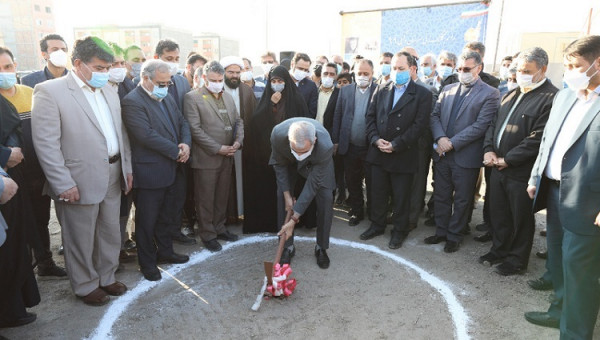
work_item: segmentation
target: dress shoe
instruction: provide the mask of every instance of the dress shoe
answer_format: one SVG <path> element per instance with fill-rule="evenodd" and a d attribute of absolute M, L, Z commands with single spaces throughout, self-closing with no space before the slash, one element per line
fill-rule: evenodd
<path fill-rule="evenodd" d="M 539 232 L 540 236 L 546 237 L 547 235 L 547 231 L 548 230 L 544 229 Z"/>
<path fill-rule="evenodd" d="M 197 241 L 193 238 L 191 238 L 185 235 L 180 232 L 178 232 L 178 233 L 172 236 L 172 241 L 182 245 L 193 245 L 197 244 Z"/>
<path fill-rule="evenodd" d="M 125 250 L 121 250 L 119 256 L 119 262 L 122 263 L 126 263 L 133 262 L 136 258 L 137 257 L 135 254 L 129 253 Z"/>
<path fill-rule="evenodd" d="M 125 241 L 124 246 L 125 250 L 130 251 L 135 250 L 137 246 L 136 242 L 131 239 L 129 239 Z"/>
<path fill-rule="evenodd" d="M 225 232 L 217 235 L 217 239 L 234 242 L 238 240 L 238 235 L 234 234 L 227 230 Z"/>
<path fill-rule="evenodd" d="M 407 237 L 409 233 L 399 232 L 392 232 L 392 236 L 388 245 L 389 249 L 397 249 L 401 247 L 404 241 Z"/>
<path fill-rule="evenodd" d="M 426 226 L 435 227 L 436 225 L 435 218 L 433 217 L 429 217 L 428 219 L 424 221 L 424 223 Z"/>
<path fill-rule="evenodd" d="M 478 236 L 475 236 L 474 239 L 475 240 L 479 242 L 485 243 L 491 241 L 492 239 L 492 234 L 489 232 L 487 232 L 483 234 Z"/>
<path fill-rule="evenodd" d="M 282 265 L 287 264 L 291 264 L 291 260 L 293 256 L 294 258 L 295 252 L 295 248 L 293 245 L 290 250 L 289 246 L 284 248 L 279 262 L 281 266 Z"/>
<path fill-rule="evenodd" d="M 108 294 L 112 296 L 120 296 L 124 294 L 128 289 L 126 285 L 118 281 L 115 281 L 114 283 L 107 286 L 101 286 L 100 288 L 106 292 Z"/>
<path fill-rule="evenodd" d="M 526 320 L 531 323 L 537 325 L 545 327 L 558 328 L 560 327 L 560 319 L 552 317 L 546 312 L 526 312 L 524 315 Z"/>
<path fill-rule="evenodd" d="M 58 250 L 58 255 L 64 255 L 64 248 L 62 244 L 61 244 Z"/>
<path fill-rule="evenodd" d="M 547 251 L 539 251 L 535 253 L 536 256 L 541 259 L 547 259 Z"/>
<path fill-rule="evenodd" d="M 55 262 L 51 258 L 50 260 L 39 263 L 37 267 L 37 275 L 40 277 L 49 277 L 66 278 L 67 274 L 64 268 L 57 266 Z"/>
<path fill-rule="evenodd" d="M 222 250 L 222 246 L 221 245 L 217 240 L 216 238 L 208 241 L 202 241 L 203 244 L 205 248 L 212 252 L 217 252 Z"/>
<path fill-rule="evenodd" d="M 195 233 L 194 231 L 193 224 L 190 228 L 190 226 L 185 226 L 181 228 L 181 233 L 188 237 L 193 238 L 195 237 Z"/>
<path fill-rule="evenodd" d="M 518 266 L 515 265 L 509 262 L 503 262 L 495 268 L 495 272 L 501 275 L 506 276 L 519 275 L 524 273 L 525 272 L 525 268 Z"/>
<path fill-rule="evenodd" d="M 460 246 L 460 243 L 458 242 L 447 240 L 445 245 L 444 248 L 444 252 L 447 253 L 453 253 L 459 250 Z"/>
<path fill-rule="evenodd" d="M 490 252 L 484 255 L 480 257 L 479 256 L 478 262 L 485 265 L 490 266 L 490 267 L 503 261 L 503 258 L 496 255 Z"/>
<path fill-rule="evenodd" d="M 545 291 L 550 290 L 554 287 L 551 280 L 546 280 L 542 277 L 534 280 L 528 280 L 527 283 L 532 289 L 540 291 Z"/>
<path fill-rule="evenodd" d="M 434 236 L 430 236 L 424 239 L 424 243 L 427 244 L 438 244 L 442 242 L 446 241 L 446 237 L 444 236 L 432 235 Z"/>
<path fill-rule="evenodd" d="M 346 195 L 345 191 L 341 191 L 338 195 L 335 201 L 335 204 L 339 206 L 344 205 L 346 201 Z"/>
<path fill-rule="evenodd" d="M 97 288 L 87 295 L 82 297 L 79 297 L 85 304 L 93 306 L 101 306 L 106 304 L 110 301 L 110 297 L 109 296 L 105 291 L 100 288 Z"/>
<path fill-rule="evenodd" d="M 355 226 L 359 224 L 364 218 L 364 216 L 354 215 L 352 215 L 349 220 L 348 225 L 351 226 Z"/>
<path fill-rule="evenodd" d="M 0 328 L 9 328 L 22 326 L 34 322 L 38 316 L 34 313 L 26 312 L 26 315 L 20 318 L 8 321 L 4 321 L 0 322 Z"/>
<path fill-rule="evenodd" d="M 327 254 L 325 249 L 315 247 L 315 254 L 317 261 L 318 266 L 323 269 L 327 269 L 328 268 L 330 264 L 330 260 Z"/>
<path fill-rule="evenodd" d="M 383 229 L 379 229 L 373 226 L 370 226 L 366 231 L 362 233 L 359 237 L 362 240 L 368 240 L 380 235 L 382 235 L 384 234 L 384 230 Z"/>
<path fill-rule="evenodd" d="M 479 231 L 484 232 L 489 230 L 490 228 L 489 224 L 486 222 L 482 222 L 484 223 L 477 224 L 475 227 L 476 230 Z"/>
<path fill-rule="evenodd" d="M 189 261 L 189 256 L 175 253 L 172 253 L 170 256 L 166 257 L 161 257 L 157 259 L 157 264 L 178 264 L 185 263 Z"/>
<path fill-rule="evenodd" d="M 141 271 L 145 279 L 151 281 L 157 281 L 161 280 L 162 277 L 160 271 L 157 269 L 153 270 L 147 270 L 149 271 L 141 270 Z"/>

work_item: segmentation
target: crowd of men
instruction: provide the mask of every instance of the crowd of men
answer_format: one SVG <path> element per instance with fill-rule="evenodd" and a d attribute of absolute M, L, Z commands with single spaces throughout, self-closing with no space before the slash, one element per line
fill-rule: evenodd
<path fill-rule="evenodd" d="M 128 290 L 115 276 L 122 263 L 137 260 L 143 277 L 154 282 L 161 279 L 158 263 L 186 263 L 190 257 L 174 252 L 173 243 L 196 244 L 196 234 L 205 248 L 216 253 L 222 249 L 220 241 L 235 241 L 239 238 L 226 227 L 243 217 L 244 233 L 273 231 L 288 239 L 280 262 L 289 263 L 294 255 L 293 232 L 297 227 L 316 228 L 315 258 L 319 268 L 329 268 L 328 246 L 334 203 L 348 206 L 351 227 L 368 218 L 370 225 L 358 236 L 365 241 L 384 234 L 387 224 L 392 225 L 389 249 L 400 249 L 427 204 L 428 223 L 436 232 L 423 240 L 425 244 L 444 243 L 444 253 L 455 253 L 470 230 L 469 225 L 483 176 L 486 184 L 483 218 L 476 241 L 492 243 L 489 251 L 478 259 L 505 277 L 526 272 L 535 232 L 534 212 L 547 208 L 547 274 L 528 283 L 534 289 L 555 289 L 548 312 L 526 312 L 524 318 L 537 325 L 559 328 L 563 339 L 591 339 L 599 308 L 600 202 L 600 36 L 586 36 L 571 43 L 564 52 L 564 89 L 559 90 L 546 76 L 549 62 L 547 52 L 537 46 L 503 58 L 498 78 L 483 71 L 484 44 L 469 42 L 459 56 L 446 51 L 421 56 L 409 46 L 396 53 L 383 52 L 377 64 L 358 55 L 348 64 L 339 56 L 311 58 L 302 52 L 280 63 L 271 51 L 260 57 L 263 74 L 256 76 L 250 59 L 233 56 L 211 61 L 196 53 L 188 54 L 184 72 L 179 72 L 180 50 L 175 40 L 160 40 L 153 56 L 146 56 L 137 45 L 124 48 L 92 36 L 76 40 L 69 58 L 69 46 L 59 34 L 44 36 L 39 46 L 47 67 L 17 80 L 17 59 L 9 49 L 0 46 L 0 163 L 2 167 L 0 241 L 0 327 L 13 327 L 33 322 L 36 316 L 25 309 L 41 302 L 30 259 L 32 249 L 38 276 L 68 277 L 74 294 L 88 305 L 103 305 Z M 53 261 L 48 226 L 52 199 L 60 225 L 66 270 Z M 428 203 L 424 202 L 430 167 L 433 172 L 433 193 Z M 135 231 L 127 232 L 128 217 L 135 203 Z"/>

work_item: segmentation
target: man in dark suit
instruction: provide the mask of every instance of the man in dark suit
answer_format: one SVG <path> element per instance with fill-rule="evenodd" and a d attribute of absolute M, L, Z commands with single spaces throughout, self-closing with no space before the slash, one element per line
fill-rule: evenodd
<path fill-rule="evenodd" d="M 177 213 L 178 202 L 184 199 L 178 195 L 185 179 L 179 163 L 184 163 L 188 160 L 190 153 L 191 136 L 188 124 L 179 111 L 173 98 L 168 95 L 167 88 L 172 81 L 168 64 L 158 60 L 149 60 L 142 67 L 140 86 L 126 96 L 122 103 L 123 111 L 123 119 L 131 140 L 133 161 L 136 214 L 136 236 L 139 264 L 145 278 L 152 281 L 159 280 L 161 276 L 156 263 L 184 263 L 189 260 L 188 256 L 175 254 L 168 227 Z"/>
<path fill-rule="evenodd" d="M 366 161 L 367 152 L 369 147 L 366 136 L 367 129 L 366 120 L 367 111 L 377 85 L 371 81 L 373 73 L 373 65 L 370 60 L 360 59 L 355 69 L 357 82 L 341 89 L 334 114 L 332 140 L 337 154 L 342 156 L 344 160 L 345 178 L 349 193 L 348 202 L 350 206 L 350 214 L 349 226 L 356 226 L 364 219 L 364 198 L 362 184 L 366 177 L 367 201 L 367 206 L 370 207 L 370 167 Z"/>
<path fill-rule="evenodd" d="M 527 268 L 535 230 L 535 221 L 531 207 L 531 201 L 526 192 L 527 184 L 536 155 L 537 156 L 542 135 L 551 108 L 554 95 L 558 90 L 545 76 L 548 62 L 548 54 L 539 47 L 520 52 L 517 64 L 517 77 L 520 87 L 510 92 L 503 98 L 498 114 L 492 121 L 485 137 L 483 165 L 492 168 L 489 185 L 490 196 L 485 199 L 490 201 L 490 219 L 493 244 L 489 252 L 479 258 L 479 262 L 490 266 L 500 262 L 495 271 L 502 275 L 514 275 L 524 272 Z"/>
<path fill-rule="evenodd" d="M 37 71 L 27 75 L 21 79 L 21 84 L 34 88 L 36 84 L 40 83 L 47 80 L 61 77 L 67 74 L 69 72 L 66 68 L 68 60 L 68 48 L 66 43 L 60 35 L 54 34 L 48 34 L 40 42 L 40 46 L 43 58 L 46 60 L 47 64 L 43 70 Z"/>
<path fill-rule="evenodd" d="M 467 223 L 467 219 L 483 157 L 483 141 L 485 133 L 499 106 L 499 92 L 478 78 L 482 67 L 482 59 L 478 53 L 469 51 L 461 55 L 458 69 L 460 82 L 445 87 L 438 100 L 432 113 L 430 126 L 435 144 L 433 157 L 435 165 L 435 187 L 434 192 L 435 208 L 436 234 L 425 239 L 425 244 L 436 244 L 446 240 L 444 251 L 448 253 L 457 251 L 463 236 L 461 232 Z"/>
<path fill-rule="evenodd" d="M 560 339 L 592 339 L 599 308 L 600 294 L 598 283 L 600 276 L 600 178 L 600 157 L 598 146 L 600 142 L 600 36 L 595 35 L 582 38 L 573 42 L 566 48 L 564 62 L 565 70 L 564 79 L 569 88 L 557 92 L 542 138 L 538 155 L 532 170 L 527 191 L 534 200 L 534 212 L 547 207 L 547 232 L 548 260 L 552 267 L 551 274 L 556 297 L 547 312 L 527 312 L 524 317 L 530 322 L 542 326 L 560 328 Z"/>
<path fill-rule="evenodd" d="M 333 158 L 333 146 L 329 134 L 319 122 L 313 119 L 305 118 L 288 119 L 274 127 L 271 136 L 272 153 L 269 163 L 275 170 L 278 188 L 279 204 L 278 224 L 282 226 L 278 235 L 286 237 L 287 241 L 281 259 L 281 263 L 289 263 L 296 252 L 293 243 L 293 229 L 312 201 L 316 199 L 317 211 L 317 222 L 315 254 L 318 266 L 323 269 L 328 268 L 330 263 L 326 250 L 329 246 L 329 238 L 333 215 L 333 190 L 335 186 Z M 299 177 L 305 178 L 305 183 L 301 193 L 296 200 L 292 197 L 292 190 Z M 283 221 L 286 211 L 292 215 L 290 221 Z"/>
<path fill-rule="evenodd" d="M 417 144 L 419 138 L 428 125 L 432 102 L 431 92 L 425 88 L 414 83 L 410 78 L 410 67 L 416 68 L 416 60 L 408 52 L 397 52 L 392 59 L 391 82 L 379 86 L 375 92 L 366 117 L 366 129 L 369 146 L 367 153 L 366 161 L 371 164 L 371 205 L 370 214 L 371 226 L 359 236 L 364 241 L 384 233 L 390 198 L 392 199 L 392 218 L 393 228 L 388 248 L 395 249 L 401 247 L 409 232 L 409 213 L 410 191 L 414 174 L 417 170 L 418 151 Z"/>
<path fill-rule="evenodd" d="M 291 63 L 290 73 L 305 101 L 308 107 L 309 113 L 313 119 L 316 118 L 318 102 L 318 89 L 315 83 L 309 79 L 311 60 L 307 54 L 303 53 L 296 53 Z"/>

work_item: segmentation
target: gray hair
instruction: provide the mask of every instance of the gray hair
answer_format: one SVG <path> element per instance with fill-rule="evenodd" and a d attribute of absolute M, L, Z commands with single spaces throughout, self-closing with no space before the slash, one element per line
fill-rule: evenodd
<path fill-rule="evenodd" d="M 437 61 L 436 56 L 432 53 L 428 53 L 426 54 L 420 58 L 423 62 L 427 56 L 431 58 L 430 63 L 432 65 L 437 65 Z"/>
<path fill-rule="evenodd" d="M 479 66 L 482 62 L 482 58 L 480 54 L 474 51 L 467 50 L 469 51 L 465 51 L 460 55 L 461 60 L 465 61 L 469 59 L 474 59 L 475 63 Z"/>
<path fill-rule="evenodd" d="M 288 138 L 291 144 L 295 147 L 299 146 L 303 146 L 307 140 L 312 144 L 314 144 L 316 137 L 316 130 L 315 125 L 308 121 L 298 121 L 291 124 L 288 131 Z"/>
<path fill-rule="evenodd" d="M 165 62 L 159 59 L 150 59 L 143 63 L 141 70 L 141 74 L 140 77 L 147 76 L 151 79 L 154 79 L 157 71 L 161 73 L 170 73 L 170 66 Z"/>
<path fill-rule="evenodd" d="M 211 61 L 204 66 L 204 70 L 203 73 L 207 75 L 209 73 L 218 73 L 216 74 L 224 75 L 225 71 L 222 65 L 217 61 Z"/>
<path fill-rule="evenodd" d="M 524 61 L 527 62 L 535 62 L 539 70 L 543 67 L 548 65 L 549 60 L 547 52 L 541 48 L 537 47 L 534 47 L 521 52 L 517 58 L 518 62 Z"/>
<path fill-rule="evenodd" d="M 457 62 L 457 57 L 455 54 L 448 51 L 443 51 L 439 54 L 438 59 L 448 59 L 452 61 L 455 66 L 456 66 Z"/>

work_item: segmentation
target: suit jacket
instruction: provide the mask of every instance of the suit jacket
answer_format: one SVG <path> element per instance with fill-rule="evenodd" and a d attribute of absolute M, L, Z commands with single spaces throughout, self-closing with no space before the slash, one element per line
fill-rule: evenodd
<path fill-rule="evenodd" d="M 355 82 L 340 89 L 340 94 L 337 101 L 333 121 L 333 127 L 332 140 L 334 144 L 338 144 L 338 148 L 337 153 L 343 155 L 347 153 L 351 137 L 351 131 L 355 108 L 355 95 L 357 86 Z M 368 91 L 370 92 L 369 99 L 369 104 L 378 85 L 372 82 L 369 87 Z M 366 116 L 370 103 L 363 115 Z M 366 137 L 366 130 L 365 132 L 365 139 Z"/>
<path fill-rule="evenodd" d="M 176 89 L 178 98 L 173 98 L 175 99 L 177 104 L 180 109 L 180 112 L 183 108 L 184 98 L 187 93 L 191 90 L 188 80 L 184 77 L 178 74 L 171 76 L 171 79 Z"/>
<path fill-rule="evenodd" d="M 492 121 L 486 133 L 484 144 L 484 152 L 495 152 L 498 157 L 504 157 L 505 161 L 509 166 L 502 170 L 503 174 L 516 180 L 526 183 L 530 176 L 531 171 L 539 150 L 539 146 L 544 128 L 548 119 L 554 97 L 558 89 L 551 84 L 550 80 L 546 79 L 544 83 L 537 88 L 525 94 L 513 112 L 503 132 L 502 127 L 507 117 L 521 93 L 520 87 L 515 89 L 507 94 L 503 99 L 498 113 Z M 498 136 L 502 131 L 502 137 L 498 148 Z"/>
<path fill-rule="evenodd" d="M 6 231 L 8 228 L 8 226 L 1 213 L 0 216 L 0 246 L 2 246 L 6 239 Z M 0 195 L 3 193 L 4 189 L 4 183 L 1 177 L 0 180 Z M 7 173 L 1 168 L 0 169 L 0 176 L 3 177 L 9 177 Z"/>
<path fill-rule="evenodd" d="M 166 116 L 161 109 L 162 103 L 151 98 L 142 86 L 138 86 L 124 98 L 121 103 L 123 112 L 123 120 L 129 134 L 131 142 L 135 188 L 154 189 L 170 186 L 175 180 L 179 150 L 178 145 L 184 143 L 191 147 L 191 136 L 189 126 L 171 96 L 167 96 L 163 99 L 169 116 Z"/>
<path fill-rule="evenodd" d="M 217 153 L 223 145 L 231 145 L 236 141 L 242 144 L 244 136 L 244 128 L 243 121 L 240 117 L 235 106 L 232 96 L 226 92 L 222 92 L 222 96 L 227 110 L 234 134 L 232 139 L 228 138 L 225 122 L 222 120 L 211 94 L 206 87 L 186 93 L 184 103 L 184 115 L 190 126 L 193 144 L 191 158 L 191 167 L 197 169 L 216 169 L 220 167 L 225 157 Z"/>
<path fill-rule="evenodd" d="M 293 187 L 293 174 L 297 173 L 307 179 L 303 189 L 294 206 L 294 211 L 302 216 L 320 189 L 334 190 L 335 186 L 335 182 L 333 158 L 333 144 L 327 131 L 318 121 L 308 118 L 292 118 L 284 121 L 273 128 L 271 135 L 271 141 L 272 151 L 269 164 L 273 166 L 276 176 L 278 188 L 281 192 L 292 191 Z M 312 154 L 302 161 L 298 162 L 291 151 L 288 135 L 288 131 L 291 124 L 298 121 L 306 121 L 310 122 L 315 126 L 317 139 Z"/>
<path fill-rule="evenodd" d="M 331 137 L 333 133 L 333 129 L 334 117 L 335 109 L 338 97 L 339 97 L 340 89 L 335 86 L 333 92 L 329 99 L 325 110 L 323 116 L 323 125 L 330 134 Z"/>
<path fill-rule="evenodd" d="M 307 105 L 310 114 L 313 119 L 316 117 L 318 104 L 318 89 L 315 83 L 311 79 L 305 78 L 299 82 L 297 87 L 299 91 L 302 95 Z"/>
<path fill-rule="evenodd" d="M 47 80 L 54 79 L 53 75 L 50 72 L 47 67 L 44 67 L 44 69 L 39 71 L 34 72 L 25 76 L 21 79 L 21 84 L 34 88 L 36 84 L 43 82 Z M 68 71 L 65 69 L 63 76 L 67 75 Z"/>
<path fill-rule="evenodd" d="M 455 135 L 450 139 L 452 143 L 455 160 L 458 165 L 464 168 L 478 168 L 482 166 L 483 154 L 483 143 L 485 134 L 493 118 L 497 113 L 500 104 L 499 91 L 478 79 L 473 86 L 461 105 L 454 125 Z M 430 124 L 434 142 L 446 135 L 454 99 L 456 98 L 460 83 L 455 83 L 445 87 L 439 97 L 431 116 Z M 433 159 L 436 163 L 440 158 L 437 152 L 433 152 Z"/>
<path fill-rule="evenodd" d="M 597 98 L 586 114 L 576 131 L 563 158 L 561 170 L 559 213 L 561 225 L 572 232 L 583 235 L 600 235 L 600 229 L 593 224 L 600 210 L 600 154 L 598 146 L 600 142 L 600 99 Z M 535 185 L 537 189 L 534 205 L 534 212 L 546 208 L 546 195 L 549 183 L 544 174 L 552 148 L 567 115 L 577 101 L 576 93 L 568 88 L 560 91 L 556 94 L 549 118 L 542 137 L 538 155 L 532 170 L 528 185 Z"/>
<path fill-rule="evenodd" d="M 32 116 L 32 135 L 36 154 L 47 179 L 47 185 L 44 192 L 54 199 L 67 190 L 77 186 L 81 199 L 73 204 L 96 204 L 102 201 L 107 193 L 109 181 L 109 166 L 107 144 L 99 123 L 83 92 L 74 79 L 75 75 L 70 72 L 67 76 L 39 83 L 34 90 Z M 120 102 L 117 93 L 108 84 L 97 90 L 102 92 L 110 109 L 119 145 L 123 178 L 123 188 L 126 189 L 126 174 L 132 173 L 131 154 L 128 136 L 122 123 Z"/>
<path fill-rule="evenodd" d="M 386 171 L 400 173 L 413 173 L 417 171 L 418 150 L 417 146 L 418 140 L 428 126 L 432 102 L 432 93 L 424 87 L 417 85 L 414 81 L 410 80 L 403 95 L 394 106 L 393 102 L 395 89 L 395 84 L 391 82 L 378 86 L 374 94 L 366 115 L 367 136 L 369 147 L 366 159 L 367 162 L 380 166 Z M 391 142 L 394 149 L 393 153 L 385 153 L 380 151 L 375 143 L 380 138 Z"/>

